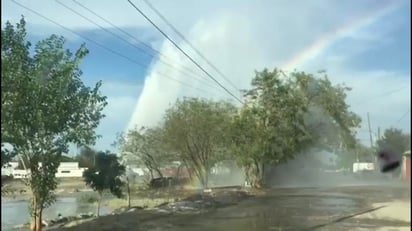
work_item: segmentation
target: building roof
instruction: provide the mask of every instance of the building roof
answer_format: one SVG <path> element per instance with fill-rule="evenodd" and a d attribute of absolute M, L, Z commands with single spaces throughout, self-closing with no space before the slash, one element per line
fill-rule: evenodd
<path fill-rule="evenodd" d="M 405 156 L 410 156 L 410 150 L 406 151 L 402 154 Z"/>

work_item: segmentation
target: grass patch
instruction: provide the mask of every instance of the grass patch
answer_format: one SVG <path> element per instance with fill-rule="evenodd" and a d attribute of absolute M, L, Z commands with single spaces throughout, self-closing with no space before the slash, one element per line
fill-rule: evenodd
<path fill-rule="evenodd" d="M 157 206 L 166 202 L 171 202 L 175 201 L 173 199 L 161 198 L 154 199 L 148 198 L 137 198 L 135 199 L 131 199 L 131 206 L 134 207 L 136 206 L 153 208 L 153 207 Z M 128 201 L 125 199 L 112 198 L 112 199 L 107 200 L 102 204 L 107 207 L 111 209 L 115 209 L 128 206 Z"/>

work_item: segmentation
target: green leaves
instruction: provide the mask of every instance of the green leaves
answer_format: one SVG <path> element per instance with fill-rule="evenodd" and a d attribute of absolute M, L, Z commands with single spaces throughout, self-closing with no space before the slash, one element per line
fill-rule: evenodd
<path fill-rule="evenodd" d="M 79 65 L 88 52 L 84 44 L 74 54 L 68 50 L 64 49 L 65 39 L 55 34 L 37 43 L 34 48 L 34 55 L 29 54 L 31 45 L 26 39 L 25 21 L 23 17 L 20 22 L 14 26 L 7 22 L 1 33 L 2 66 L 1 91 L 2 96 L 1 137 L 2 146 L 9 143 L 12 147 L 14 152 L 23 155 L 28 164 L 27 168 L 31 170 L 31 178 L 27 181 L 33 193 L 33 216 L 37 216 L 43 209 L 55 201 L 53 192 L 57 186 L 55 175 L 60 162 L 61 154 L 67 151 L 69 143 L 74 143 L 82 145 L 93 144 L 97 136 L 94 131 L 103 116 L 102 111 L 106 105 L 106 97 L 102 96 L 99 90 L 102 83 L 98 83 L 92 88 L 85 86 L 81 78 L 81 72 Z M 8 154 L 2 151 L 2 156 Z"/>
<path fill-rule="evenodd" d="M 235 141 L 237 146 L 244 146 L 242 154 L 250 155 L 251 159 L 276 163 L 286 160 L 295 154 L 299 149 L 298 143 L 303 143 L 307 136 L 303 120 L 303 116 L 306 110 L 306 102 L 304 96 L 300 90 L 296 87 L 294 78 L 286 78 L 281 71 L 275 69 L 272 73 L 266 69 L 261 72 L 257 72 L 255 77 L 252 81 L 252 89 L 246 92 L 245 96 L 248 100 L 245 107 L 241 112 L 235 123 L 239 128 L 243 126 L 243 128 L 237 131 L 236 137 L 243 137 L 247 139 Z"/>
<path fill-rule="evenodd" d="M 402 154 L 408 150 L 410 150 L 410 146 L 411 146 L 410 142 L 411 138 L 410 139 L 410 134 L 406 134 L 400 129 L 392 128 L 390 128 L 385 130 L 382 138 L 376 141 L 377 148 L 380 149 L 389 149 L 397 153 L 398 154 Z"/>
<path fill-rule="evenodd" d="M 96 156 L 96 162 L 95 166 L 86 170 L 83 175 L 85 183 L 90 186 L 93 190 L 98 192 L 101 194 L 104 190 L 108 190 L 114 195 L 119 198 L 123 197 L 122 196 L 122 188 L 124 184 L 119 178 L 125 174 L 125 167 L 118 162 L 118 157 L 114 154 L 102 152 L 98 152 Z"/>
<path fill-rule="evenodd" d="M 226 102 L 217 102 L 209 100 L 193 98 L 186 98 L 177 102 L 170 109 L 166 111 L 163 127 L 164 131 L 164 141 L 171 150 L 179 155 L 180 159 L 195 171 L 196 175 L 205 187 L 208 183 L 208 173 L 211 167 L 218 161 L 228 157 L 228 150 L 227 145 L 229 141 L 228 134 L 233 115 L 236 114 L 236 108 L 232 105 Z"/>
<path fill-rule="evenodd" d="M 276 69 L 271 72 L 265 69 L 257 73 L 252 81 L 252 89 L 245 91 L 246 103 L 234 120 L 232 133 L 233 149 L 239 163 L 247 168 L 255 169 L 254 175 L 258 178 L 263 176 L 263 163 L 276 164 L 289 160 L 299 154 L 314 148 L 321 150 L 332 150 L 338 147 L 354 148 L 356 142 L 353 130 L 360 125 L 360 118 L 354 113 L 349 111 L 349 107 L 346 103 L 346 92 L 350 89 L 343 85 L 332 85 L 326 75 L 321 78 L 302 72 L 293 72 L 287 75 L 280 70 Z"/>
<path fill-rule="evenodd" d="M 99 91 L 102 83 L 98 83 L 92 88 L 85 86 L 80 78 L 81 74 L 79 64 L 88 52 L 83 44 L 74 55 L 68 50 L 64 49 L 65 38 L 54 35 L 36 44 L 33 58 L 29 54 L 30 44 L 25 41 L 26 32 L 24 27 L 25 23 L 23 18 L 15 28 L 9 22 L 2 31 L 2 64 L 4 68 L 2 72 L 2 130 L 5 134 L 2 138 L 2 143 L 8 142 L 24 153 L 29 152 L 29 147 L 40 140 L 35 137 L 41 137 L 50 141 L 61 151 L 65 151 L 69 142 L 81 144 L 93 144 L 96 137 L 94 130 L 99 124 L 100 119 L 104 117 L 102 111 L 106 104 L 106 97 L 102 96 Z"/>
<path fill-rule="evenodd" d="M 176 160 L 176 155 L 167 148 L 163 138 L 164 133 L 162 128 L 158 127 L 152 128 L 139 128 L 137 127 L 133 129 L 128 131 L 125 135 L 121 135 L 117 143 L 120 149 L 123 161 L 139 166 L 145 166 L 151 173 L 156 172 L 161 177 L 162 175 L 160 169 L 163 165 L 170 164 L 171 162 Z"/>

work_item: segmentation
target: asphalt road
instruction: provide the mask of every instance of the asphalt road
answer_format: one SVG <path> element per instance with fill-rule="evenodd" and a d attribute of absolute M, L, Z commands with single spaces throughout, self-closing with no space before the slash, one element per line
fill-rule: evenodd
<path fill-rule="evenodd" d="M 320 188 L 302 188 L 276 189 L 269 191 L 267 195 L 250 199 L 235 206 L 222 209 L 210 214 L 178 222 L 172 222 L 166 230 L 213 230 L 220 231 L 228 230 L 255 231 L 272 230 L 329 230 L 333 231 L 344 230 L 375 230 L 385 227 L 389 227 L 393 230 L 410 226 L 410 222 L 394 217 L 375 216 L 371 217 L 365 217 L 366 214 L 376 213 L 380 210 L 386 209 L 393 201 L 404 206 L 403 211 L 393 211 L 393 214 L 402 213 L 405 209 L 410 210 L 410 188 L 385 186 L 352 186 L 350 187 Z"/>
<path fill-rule="evenodd" d="M 405 215 L 410 209 L 410 188 L 405 186 L 385 185 L 366 186 L 356 185 L 357 186 L 333 187 L 280 188 L 268 190 L 265 195 L 247 199 L 235 205 L 202 214 L 188 215 L 173 215 L 151 216 L 140 214 L 126 214 L 116 217 L 101 217 L 98 222 L 99 227 L 86 223 L 65 230 L 113 230 L 143 230 L 152 231 L 156 230 L 185 231 L 220 231 L 235 230 L 240 231 L 289 230 L 293 231 L 326 230 L 334 231 L 347 230 L 410 230 L 410 215 Z M 400 216 L 396 214 L 404 214 Z"/>

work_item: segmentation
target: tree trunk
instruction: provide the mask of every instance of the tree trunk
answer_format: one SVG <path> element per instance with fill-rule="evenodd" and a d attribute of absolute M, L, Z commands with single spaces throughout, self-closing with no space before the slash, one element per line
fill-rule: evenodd
<path fill-rule="evenodd" d="M 130 188 L 130 184 L 129 179 L 127 176 L 126 178 L 127 194 L 128 205 L 128 209 L 132 208 L 131 207 Z"/>
<path fill-rule="evenodd" d="M 36 224 L 36 231 L 42 231 L 43 224 L 42 219 L 42 209 L 39 209 L 37 213 Z"/>
<path fill-rule="evenodd" d="M 100 208 L 102 197 L 102 193 L 100 192 L 98 193 L 99 195 L 97 203 L 97 207 L 96 216 L 99 217 Z"/>
<path fill-rule="evenodd" d="M 153 170 L 151 169 L 149 169 L 151 180 L 154 179 Z"/>
<path fill-rule="evenodd" d="M 36 231 L 36 223 L 37 211 L 36 207 L 37 209 L 37 201 L 35 197 L 34 197 L 32 202 L 30 203 L 32 203 L 31 208 L 31 218 L 30 227 L 30 231 Z"/>
<path fill-rule="evenodd" d="M 155 168 L 155 170 L 161 179 L 162 177 L 163 179 L 163 175 L 160 169 L 159 168 Z"/>
<path fill-rule="evenodd" d="M 41 231 L 42 229 L 42 209 L 38 209 L 37 207 L 39 206 L 36 201 L 33 205 L 34 206 L 36 207 L 32 208 L 36 210 L 35 211 L 32 217 L 30 225 L 30 231 Z"/>
<path fill-rule="evenodd" d="M 208 186 L 209 180 L 209 172 L 207 169 L 204 174 L 206 175 L 204 175 L 205 181 L 205 188 L 209 187 Z"/>
<path fill-rule="evenodd" d="M 247 170 L 247 175 L 249 179 L 251 187 L 259 189 L 263 187 L 263 182 L 264 170 L 263 163 L 260 162 L 255 160 L 253 164 L 250 167 L 248 172 Z"/>

